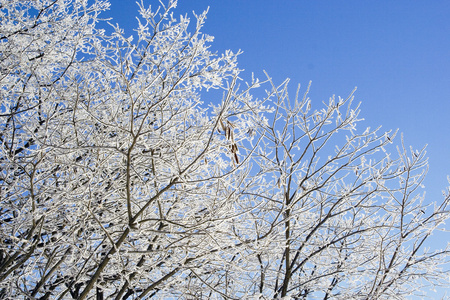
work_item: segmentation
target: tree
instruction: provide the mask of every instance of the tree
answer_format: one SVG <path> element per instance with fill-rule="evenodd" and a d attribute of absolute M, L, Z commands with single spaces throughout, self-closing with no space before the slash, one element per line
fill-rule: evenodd
<path fill-rule="evenodd" d="M 0 64 L 1 78 L 0 136 L 1 140 L 0 299 L 80 299 L 207 298 L 357 298 L 366 299 L 399 298 L 419 292 L 425 283 L 439 284 L 444 270 L 440 268 L 448 259 L 448 249 L 432 251 L 425 249 L 427 239 L 448 217 L 449 191 L 434 207 L 425 205 L 420 189 L 427 167 L 425 151 L 409 151 L 401 144 L 396 159 L 389 153 L 395 134 L 390 132 L 377 136 L 379 130 L 357 131 L 358 107 L 352 104 L 353 97 L 333 99 L 322 110 L 313 111 L 306 93 L 304 98 L 289 99 L 287 81 L 278 87 L 269 78 L 264 84 L 272 84 L 262 100 L 252 98 L 251 91 L 262 83 L 253 79 L 244 89 L 238 85 L 237 53 L 227 51 L 219 57 L 207 49 L 213 38 L 200 32 L 207 12 L 198 15 L 193 27 L 187 17 L 174 18 L 172 13 L 177 1 L 170 1 L 155 11 L 140 4 L 140 21 L 135 42 L 116 25 L 111 35 L 101 29 L 101 13 L 110 5 L 105 1 L 58 0 L 2 1 L 0 5 Z M 210 89 L 223 90 L 223 99 L 206 107 L 200 97 Z"/>
<path fill-rule="evenodd" d="M 424 149 L 419 151 L 407 150 L 403 144 L 396 148 L 399 157 L 395 158 L 387 151 L 397 132 L 386 132 L 378 136 L 379 128 L 372 131 L 368 128 L 360 134 L 357 130 L 359 108 L 352 108 L 353 93 L 346 99 L 332 97 L 321 111 L 312 111 L 308 91 L 300 99 L 298 90 L 294 101 L 289 100 L 287 81 L 279 87 L 273 86 L 276 110 L 271 121 L 258 127 L 262 138 L 258 151 L 253 157 L 258 167 L 258 175 L 262 182 L 260 189 L 243 192 L 254 203 L 260 203 L 251 210 L 248 226 L 253 243 L 248 251 L 253 255 L 254 265 L 260 264 L 260 273 L 253 278 L 258 278 L 258 287 L 261 293 L 270 290 L 269 296 L 281 297 L 290 296 L 296 299 L 399 299 L 409 295 L 422 294 L 424 286 L 417 282 L 424 279 L 435 283 L 444 278 L 437 261 L 445 262 L 448 257 L 448 250 L 432 252 L 423 249 L 430 236 L 448 217 L 449 194 L 444 194 L 444 200 L 433 207 L 424 205 L 424 195 L 419 192 L 427 169 L 427 162 Z"/>

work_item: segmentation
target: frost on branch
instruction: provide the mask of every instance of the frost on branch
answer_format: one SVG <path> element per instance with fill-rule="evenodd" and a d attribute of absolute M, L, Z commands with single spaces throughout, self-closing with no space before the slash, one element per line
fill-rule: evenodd
<path fill-rule="evenodd" d="M 174 15 L 175 1 L 168 1 L 158 8 L 139 5 L 140 17 L 134 40 L 116 24 L 111 35 L 105 33 L 101 12 L 110 6 L 106 1 L 77 1 L 61 0 L 11 1 L 1 0 L 0 9 L 0 145 L 1 173 L 0 182 L 0 299 L 133 299 L 178 297 L 182 299 L 221 298 L 392 298 L 420 292 L 421 282 L 440 283 L 440 264 L 448 259 L 447 251 L 424 251 L 428 237 L 447 219 L 448 192 L 436 206 L 427 206 L 420 187 L 428 167 L 424 151 L 408 151 L 402 143 L 398 149 L 391 148 L 395 133 L 378 134 L 379 130 L 361 132 L 358 127 L 359 108 L 351 103 L 354 97 L 331 99 L 318 111 L 307 96 L 289 99 L 287 81 L 280 86 L 254 79 L 242 89 L 239 85 L 237 54 L 230 51 L 217 55 L 208 51 L 212 37 L 201 32 L 207 13 L 196 15 L 194 19 Z M 223 90 L 223 97 L 208 106 L 199 97 L 209 89 Z M 270 85 L 267 96 L 261 100 L 251 97 L 252 89 L 262 84 Z"/>

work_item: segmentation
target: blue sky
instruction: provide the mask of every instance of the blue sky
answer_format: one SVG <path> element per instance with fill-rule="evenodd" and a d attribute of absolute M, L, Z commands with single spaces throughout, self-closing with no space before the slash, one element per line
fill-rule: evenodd
<path fill-rule="evenodd" d="M 441 192 L 448 184 L 446 179 L 450 171 L 450 0 L 418 1 L 402 0 L 390 1 L 384 0 L 372 1 L 350 0 L 341 1 L 271 0 L 180 0 L 175 15 L 190 13 L 194 10 L 199 14 L 209 6 L 208 18 L 203 31 L 216 37 L 212 49 L 221 53 L 227 49 L 244 51 L 239 60 L 239 66 L 247 71 L 241 77 L 249 82 L 253 71 L 257 77 L 264 78 L 263 70 L 267 71 L 276 83 L 280 83 L 287 77 L 291 78 L 292 93 L 299 82 L 304 88 L 312 80 L 311 99 L 319 104 L 334 94 L 346 97 L 357 85 L 356 102 L 362 101 L 361 116 L 367 120 L 360 125 L 375 127 L 382 124 L 383 130 L 398 129 L 404 133 L 405 143 L 419 149 L 428 143 L 427 152 L 429 157 L 430 169 L 425 183 L 428 200 L 441 200 Z M 137 6 L 134 0 L 112 0 L 111 11 L 107 13 L 130 34 L 132 27 L 136 25 Z M 144 0 L 145 4 L 159 5 L 157 0 Z M 446 234 L 442 242 L 450 239 Z"/>
<path fill-rule="evenodd" d="M 446 178 L 450 171 L 450 1 L 415 1 L 395 0 L 366 1 L 352 0 L 341 1 L 247 0 L 181 0 L 174 15 L 203 11 L 209 7 L 208 18 L 203 31 L 216 37 L 211 49 L 222 52 L 227 49 L 244 51 L 239 60 L 239 66 L 247 71 L 241 76 L 246 80 L 250 80 L 251 72 L 263 79 L 265 69 L 276 82 L 280 83 L 288 76 L 291 80 L 292 90 L 299 82 L 304 87 L 312 80 L 311 98 L 319 103 L 333 95 L 347 96 L 357 85 L 356 102 L 362 101 L 361 114 L 366 120 L 362 125 L 374 127 L 382 125 L 385 130 L 398 128 L 404 134 L 406 144 L 418 148 L 428 144 L 427 151 L 431 168 L 427 180 L 427 192 L 429 197 L 440 197 L 447 184 Z M 134 0 L 112 0 L 111 10 L 107 13 L 130 34 L 136 24 L 137 6 Z M 159 5 L 157 0 L 144 0 L 144 4 Z"/>

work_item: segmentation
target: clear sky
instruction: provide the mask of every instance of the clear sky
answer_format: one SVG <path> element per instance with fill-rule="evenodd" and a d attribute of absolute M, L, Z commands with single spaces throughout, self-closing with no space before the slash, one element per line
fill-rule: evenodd
<path fill-rule="evenodd" d="M 421 149 L 426 143 L 430 166 L 426 184 L 427 200 L 442 199 L 442 190 L 448 185 L 447 178 L 450 172 L 450 1 L 446 0 L 397 0 L 393 1 L 383 0 L 372 1 L 350 0 L 341 1 L 329 0 L 180 0 L 175 16 L 187 13 L 191 16 L 193 10 L 199 13 L 210 7 L 206 24 L 202 31 L 216 37 L 212 49 L 221 53 L 227 49 L 244 51 L 239 60 L 239 66 L 247 71 L 241 77 L 249 82 L 253 71 L 257 77 L 264 78 L 262 70 L 266 70 L 276 83 L 280 83 L 287 77 L 291 78 L 292 94 L 298 82 L 305 88 L 311 79 L 311 99 L 320 103 L 334 94 L 346 97 L 357 85 L 356 102 L 362 102 L 360 115 L 367 120 L 361 125 L 374 128 L 382 124 L 384 130 L 397 129 L 404 133 L 405 144 Z M 112 0 L 111 11 L 107 13 L 130 34 L 136 25 L 137 6 L 134 0 Z M 144 0 L 144 4 L 159 5 L 157 0 Z M 447 233 L 440 241 L 443 246 L 450 238 Z"/>

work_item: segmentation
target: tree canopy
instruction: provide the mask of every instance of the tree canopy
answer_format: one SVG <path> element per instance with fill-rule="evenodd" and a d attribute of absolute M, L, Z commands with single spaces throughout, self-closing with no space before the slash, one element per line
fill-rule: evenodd
<path fill-rule="evenodd" d="M 309 87 L 304 91 L 289 95 L 288 80 L 276 85 L 269 76 L 262 81 L 253 78 L 245 85 L 239 77 L 238 54 L 228 50 L 219 55 L 208 50 L 213 38 L 201 32 L 207 12 L 195 16 L 194 21 L 185 16 L 175 17 L 176 1 L 170 0 L 157 7 L 140 6 L 140 17 L 135 39 L 126 36 L 118 25 L 108 34 L 101 13 L 110 6 L 105 0 L 0 0 L 0 299 L 142 299 L 146 298 L 215 299 L 399 299 L 422 294 L 424 286 L 449 284 L 445 265 L 449 259 L 449 249 L 428 249 L 428 240 L 432 233 L 442 228 L 449 214 L 450 191 L 446 191 L 439 202 L 425 201 L 422 183 L 427 171 L 426 149 L 412 150 L 394 132 L 359 128 L 360 112 L 352 92 L 345 98 L 332 96 L 319 110 L 308 96 Z M 201 99 L 210 88 L 222 91 L 223 97 L 207 104 Z M 255 98 L 253 90 L 265 88 L 264 97 Z"/>

